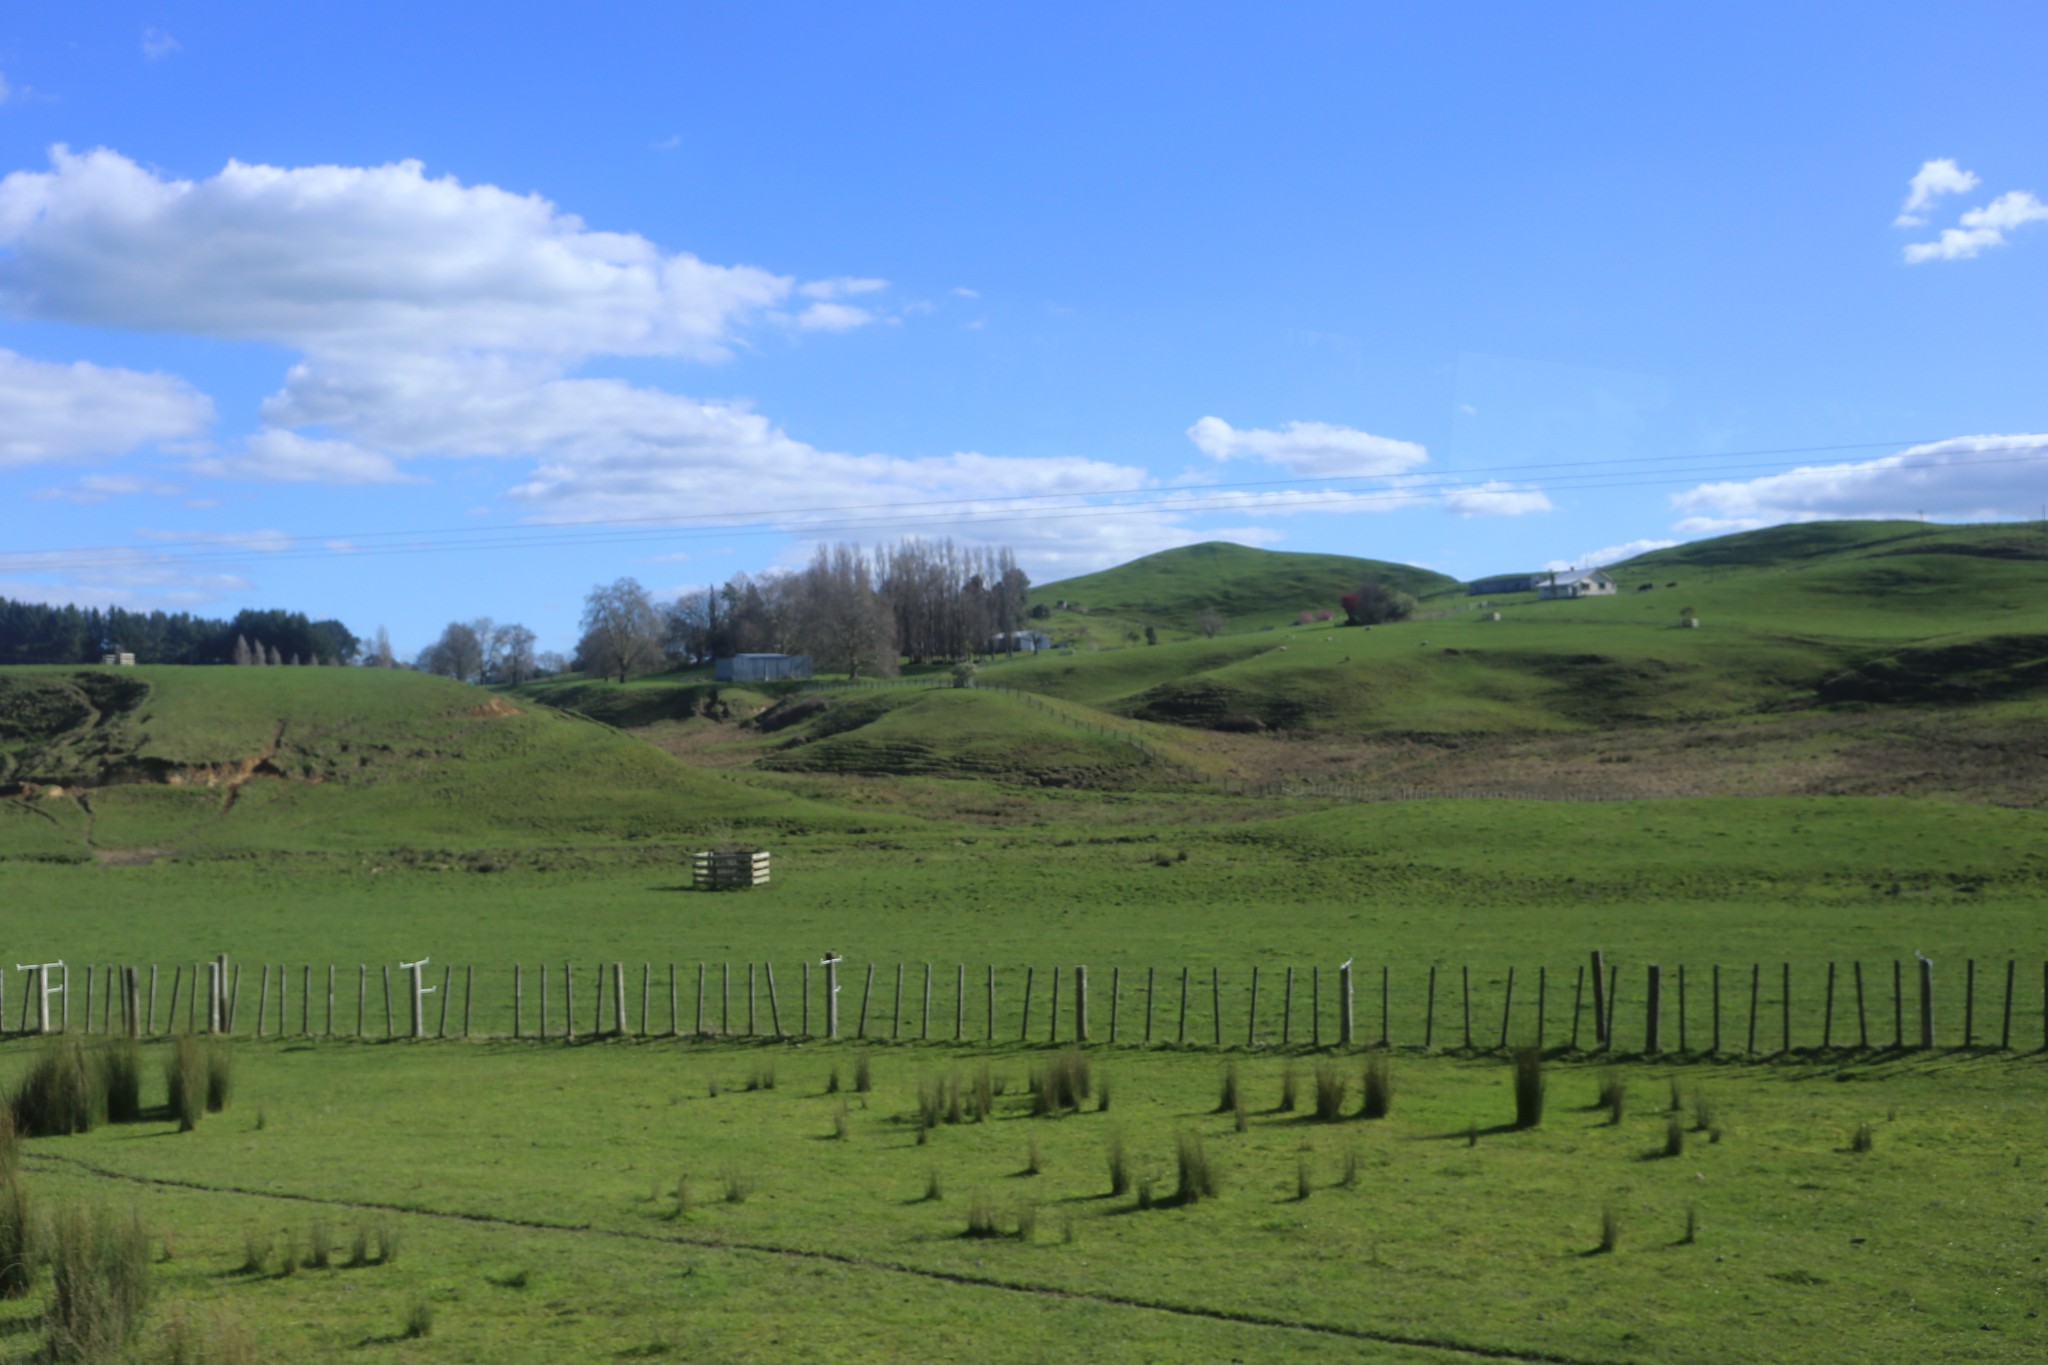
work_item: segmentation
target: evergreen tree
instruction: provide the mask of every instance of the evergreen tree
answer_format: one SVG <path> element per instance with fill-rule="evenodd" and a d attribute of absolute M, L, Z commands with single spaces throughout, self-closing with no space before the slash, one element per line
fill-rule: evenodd
<path fill-rule="evenodd" d="M 255 662 L 253 658 L 249 644 L 244 637 L 236 635 L 233 653 L 233 664 L 240 666 L 248 666 Z"/>

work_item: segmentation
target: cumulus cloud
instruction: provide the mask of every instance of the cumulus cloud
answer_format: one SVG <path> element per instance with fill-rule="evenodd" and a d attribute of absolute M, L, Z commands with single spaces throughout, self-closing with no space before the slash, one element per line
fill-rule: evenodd
<path fill-rule="evenodd" d="M 1238 429 L 1222 419 L 1205 415 L 1186 431 L 1196 447 L 1218 461 L 1254 457 L 1308 477 L 1344 477 L 1400 474 L 1427 462 L 1429 455 L 1420 444 L 1379 436 L 1361 430 L 1317 422 L 1290 422 L 1280 429 Z"/>
<path fill-rule="evenodd" d="M 237 454 L 197 457 L 189 463 L 193 472 L 209 476 L 259 482 L 351 485 L 392 483 L 412 481 L 389 456 L 345 440 L 311 438 L 294 431 L 272 428 L 254 434 Z"/>
<path fill-rule="evenodd" d="M 70 486 L 44 489 L 30 495 L 40 500 L 62 500 L 84 505 L 101 503 L 112 497 L 143 495 L 166 497 L 182 496 L 185 491 L 182 487 L 156 479 L 132 475 L 86 475 Z"/>
<path fill-rule="evenodd" d="M 1618 563 L 1652 551 L 1673 547 L 1681 542 L 1668 539 L 1643 538 L 1589 552 L 1573 560 L 1551 559 L 1542 566 L 1545 570 L 1562 571 L 1577 568 L 1594 568 Z"/>
<path fill-rule="evenodd" d="M 803 310 L 796 318 L 796 325 L 803 330 L 835 332 L 851 330 L 873 321 L 875 316 L 871 311 L 857 306 L 833 302 L 817 302 Z"/>
<path fill-rule="evenodd" d="M 745 323 L 790 295 L 794 281 L 751 266 L 722 266 L 663 250 L 637 234 L 596 231 L 541 197 L 428 176 L 416 160 L 375 167 L 316 166 L 290 169 L 233 162 L 203 181 L 169 179 L 109 149 L 78 154 L 58 146 L 47 171 L 18 171 L 0 181 L 0 306 L 17 315 L 89 325 L 274 341 L 316 355 L 387 356 L 468 349 L 553 355 L 570 361 L 597 354 L 722 358 Z"/>
<path fill-rule="evenodd" d="M 1981 183 L 1977 175 L 1960 167 L 1953 158 L 1939 158 L 1926 161 L 1911 179 L 1908 197 L 1894 222 L 1897 227 L 1923 226 L 1927 221 L 1923 213 L 1941 196 L 1973 190 Z"/>
<path fill-rule="evenodd" d="M 1749 480 L 1707 483 L 1673 496 L 1673 506 L 1685 516 L 1674 528 L 1684 534 L 1716 534 L 1790 522 L 1837 519 L 1904 519 L 1924 514 L 1955 520 L 2018 520 L 2032 515 L 2039 504 L 2042 470 L 2048 463 L 2048 435 L 2015 434 L 1962 437 L 1922 445 L 1876 459 L 1806 467 Z"/>
<path fill-rule="evenodd" d="M 245 593 L 251 588 L 248 579 L 231 572 L 208 569 L 196 571 L 180 558 L 128 548 L 95 551 L 91 563 L 81 562 L 75 552 L 8 553 L 0 556 L 0 597 L 41 603 L 104 607 L 117 606 L 138 610 L 182 610 Z"/>
<path fill-rule="evenodd" d="M 141 50 L 146 60 L 154 62 L 160 60 L 181 50 L 181 45 L 174 37 L 163 31 L 155 28 L 145 28 L 141 40 Z"/>
<path fill-rule="evenodd" d="M 2009 191 L 1984 204 L 1961 213 L 1956 225 L 1942 229 L 1933 240 L 1907 244 L 1901 251 L 1906 264 L 1972 259 L 1990 248 L 2007 245 L 2008 234 L 2031 223 L 2048 221 L 2048 205 L 2028 191 Z M 1922 227 L 1928 222 L 1925 211 L 1944 195 L 1968 192 L 1982 183 L 1977 175 L 1961 168 L 1952 158 L 1926 161 L 1912 180 L 1909 195 L 1894 225 L 1902 227 Z"/>
<path fill-rule="evenodd" d="M 1445 509 L 1460 516 L 1489 515 L 1520 515 L 1553 510 L 1553 505 L 1541 489 L 1495 480 L 1491 480 L 1468 488 L 1452 489 L 1444 494 Z"/>
<path fill-rule="evenodd" d="M 0 469 L 54 461 L 115 457 L 154 442 L 193 437 L 206 429 L 215 417 L 210 399 L 176 376 L 97 366 L 83 362 L 65 364 L 41 361 L 0 349 Z"/>

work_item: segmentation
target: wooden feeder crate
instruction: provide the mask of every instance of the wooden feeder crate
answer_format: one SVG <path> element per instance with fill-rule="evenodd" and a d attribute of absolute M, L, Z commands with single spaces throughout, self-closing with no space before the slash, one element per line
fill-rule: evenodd
<path fill-rule="evenodd" d="M 693 886 L 699 890 L 721 890 L 766 885 L 770 879 L 770 852 L 764 851 L 742 851 L 698 851 L 693 858 Z"/>

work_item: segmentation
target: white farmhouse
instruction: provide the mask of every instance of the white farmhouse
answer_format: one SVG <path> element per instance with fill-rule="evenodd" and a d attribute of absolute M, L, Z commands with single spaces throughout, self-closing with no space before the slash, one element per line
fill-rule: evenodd
<path fill-rule="evenodd" d="M 1573 570 L 1548 573 L 1537 583 L 1539 600 L 1566 599 L 1615 594 L 1617 589 L 1613 580 L 1600 569 Z"/>

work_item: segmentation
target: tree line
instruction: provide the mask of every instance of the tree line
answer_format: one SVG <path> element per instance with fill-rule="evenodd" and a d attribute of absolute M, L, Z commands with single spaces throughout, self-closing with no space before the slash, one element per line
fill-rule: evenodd
<path fill-rule="evenodd" d="M 306 614 L 278 609 L 247 609 L 226 621 L 179 613 L 43 604 L 0 598 L 0 664 L 96 664 L 104 654 L 118 650 L 133 653 L 139 664 L 228 664 L 254 661 L 254 651 L 261 646 L 265 662 L 353 664 L 361 652 L 362 642 L 338 620 L 311 621 Z"/>
<path fill-rule="evenodd" d="M 801 570 L 736 575 L 725 582 L 691 590 L 662 607 L 631 577 L 594 588 L 587 598 L 574 668 L 595 675 L 625 677 L 662 666 L 691 666 L 739 653 L 804 653 L 821 669 L 854 677 L 894 675 L 904 657 L 918 664 L 972 659 L 1010 647 L 1025 618 L 1029 580 L 1007 547 L 958 547 L 950 540 L 908 539 L 870 551 L 853 542 L 820 545 Z"/>

